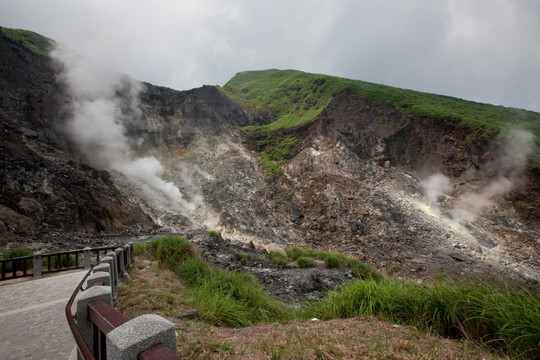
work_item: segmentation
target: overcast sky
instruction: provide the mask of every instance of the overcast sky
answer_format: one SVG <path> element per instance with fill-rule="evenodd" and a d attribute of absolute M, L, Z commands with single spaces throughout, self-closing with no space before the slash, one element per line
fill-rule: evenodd
<path fill-rule="evenodd" d="M 369 81 L 404 88 L 454 96 L 467 99 L 540 111 L 540 0 L 274 0 L 270 1 L 238 0 L 0 0 L 0 26 L 32 30 L 58 41 L 112 70 L 118 70 L 144 81 L 181 90 L 197 87 L 207 84 L 223 85 L 239 71 L 273 68 L 301 70 Z"/>

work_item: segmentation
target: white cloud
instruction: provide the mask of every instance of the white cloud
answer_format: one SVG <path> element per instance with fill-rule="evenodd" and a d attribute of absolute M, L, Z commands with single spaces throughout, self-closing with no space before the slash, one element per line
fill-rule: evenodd
<path fill-rule="evenodd" d="M 114 70 L 119 70 L 141 80 L 179 89 L 186 89 L 207 84 L 223 84 L 238 71 L 267 68 L 290 68 L 354 78 L 424 91 L 446 94 L 481 101 L 540 110 L 540 3 L 534 0 L 451 0 L 439 1 L 423 0 L 399 1 L 353 0 L 317 1 L 184 0 L 130 1 L 125 0 L 84 2 L 68 0 L 3 0 L 0 4 L 0 25 L 33 30 L 60 41 L 93 60 Z"/>

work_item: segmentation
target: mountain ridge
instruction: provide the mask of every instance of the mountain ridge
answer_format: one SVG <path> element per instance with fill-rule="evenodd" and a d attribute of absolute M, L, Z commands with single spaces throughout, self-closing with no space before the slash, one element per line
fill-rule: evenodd
<path fill-rule="evenodd" d="M 212 229 L 229 238 L 269 249 L 301 244 L 330 251 L 341 251 L 382 271 L 399 265 L 402 275 L 420 279 L 433 279 L 438 272 L 487 276 L 496 272 L 502 277 L 534 282 L 540 279 L 538 232 L 540 175 L 533 166 L 502 166 L 499 159 L 510 159 L 504 137 L 472 132 L 454 119 L 409 112 L 414 104 L 380 102 L 356 93 L 354 81 L 298 72 L 267 71 L 286 82 L 260 81 L 266 86 L 231 82 L 222 87 L 206 86 L 186 91 L 178 91 L 107 74 L 96 93 L 68 73 L 75 64 L 57 65 L 62 61 L 32 52 L 21 42 L 0 35 L 3 55 L 0 70 L 0 112 L 3 150 L 6 155 L 1 172 L 0 233 L 4 246 L 30 245 L 41 249 L 49 239 L 66 247 L 80 246 L 82 242 L 68 240 L 74 232 L 87 244 L 117 233 L 148 234 L 154 231 L 189 232 L 195 228 Z M 481 204 L 462 203 L 472 194 L 485 195 Z M 433 178 L 441 181 L 432 192 L 428 187 Z M 88 78 L 101 80 L 99 73 L 88 73 Z"/>

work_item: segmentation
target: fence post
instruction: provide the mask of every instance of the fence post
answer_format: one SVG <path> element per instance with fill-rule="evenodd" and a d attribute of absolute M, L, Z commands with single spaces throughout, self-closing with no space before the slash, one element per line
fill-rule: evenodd
<path fill-rule="evenodd" d="M 116 287 L 118 286 L 118 271 L 116 258 L 116 254 L 114 251 L 110 251 L 106 253 L 106 257 L 110 257 L 111 258 L 110 262 L 111 266 L 111 273 L 113 282 L 113 286 Z"/>
<path fill-rule="evenodd" d="M 174 325 L 167 320 L 157 315 L 151 314 L 143 315 L 131 320 L 111 331 L 107 334 L 106 338 L 107 358 L 116 360 L 125 359 L 137 359 L 138 354 L 160 343 L 166 347 L 174 354 L 176 354 L 176 339 Z"/>
<path fill-rule="evenodd" d="M 88 308 L 88 304 L 94 301 L 101 300 L 112 306 L 113 302 L 112 297 L 111 287 L 105 286 L 94 286 L 84 291 L 79 293 L 76 298 L 76 322 L 81 334 L 89 348 L 92 349 L 94 344 L 93 340 L 93 324 L 89 317 Z M 80 354 L 77 358 L 81 359 Z"/>
<path fill-rule="evenodd" d="M 84 250 L 84 268 L 85 270 L 89 270 L 91 267 L 91 249 L 90 247 L 86 247 L 82 250 Z"/>
<path fill-rule="evenodd" d="M 115 252 L 117 259 L 117 264 L 119 264 L 119 270 L 118 268 L 119 276 L 119 282 L 120 280 L 120 274 L 124 279 L 126 276 L 126 265 L 124 259 L 123 248 L 119 248 L 115 250 Z"/>
<path fill-rule="evenodd" d="M 130 267 L 131 267 L 132 260 L 131 255 L 132 257 L 131 250 L 132 250 L 130 246 L 128 245 L 124 245 L 123 248 L 124 253 L 125 265 L 126 269 Z"/>
<path fill-rule="evenodd" d="M 110 262 L 111 258 L 106 256 L 102 258 L 101 263 L 97 265 L 93 268 L 93 274 L 101 272 L 105 272 L 109 276 L 109 280 L 108 283 L 111 289 L 112 295 L 114 299 L 115 291 L 113 280 L 112 267 L 112 266 Z"/>
<path fill-rule="evenodd" d="M 37 252 L 33 254 L 33 277 L 37 278 L 42 276 L 42 261 L 41 252 Z"/>
<path fill-rule="evenodd" d="M 101 285 L 106 286 L 111 286 L 111 281 L 110 276 L 111 275 L 106 272 L 100 271 L 102 272 L 97 271 L 99 272 L 94 272 L 88 277 L 86 281 L 87 285 L 87 289 L 97 284 L 99 285 L 101 282 Z"/>

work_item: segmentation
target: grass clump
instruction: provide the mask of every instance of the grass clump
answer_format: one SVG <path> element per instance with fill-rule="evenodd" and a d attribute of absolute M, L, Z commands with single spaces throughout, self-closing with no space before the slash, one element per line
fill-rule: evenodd
<path fill-rule="evenodd" d="M 247 265 L 250 261 L 250 255 L 245 253 L 240 253 L 236 255 L 242 266 L 243 265 Z"/>
<path fill-rule="evenodd" d="M 313 258 L 304 256 L 301 256 L 296 259 L 296 262 L 300 268 L 304 268 L 313 267 L 315 262 Z"/>
<path fill-rule="evenodd" d="M 362 281 L 357 280 L 329 293 L 325 299 L 308 305 L 303 309 L 303 316 L 324 319 L 359 317 L 371 315 L 384 318 L 397 323 L 411 325 L 420 329 L 434 332 L 442 336 L 460 339 L 472 339 L 497 349 L 502 349 L 517 357 L 532 358 L 539 356 L 537 351 L 540 341 L 540 298 L 523 289 L 515 289 L 495 287 L 482 282 L 461 282 L 445 280 L 428 287 L 410 281 L 386 280 L 381 281 L 369 280 Z"/>
<path fill-rule="evenodd" d="M 328 255 L 324 258 L 324 262 L 327 268 L 339 268 L 341 264 L 341 262 L 339 258 L 333 254 L 326 254 Z"/>
<path fill-rule="evenodd" d="M 304 255 L 304 253 L 303 249 L 297 246 L 290 246 L 285 249 L 285 253 L 289 259 L 293 261 Z"/>
<path fill-rule="evenodd" d="M 286 266 L 289 262 L 287 255 L 280 251 L 271 251 L 270 254 L 271 258 L 271 262 L 275 264 L 280 265 Z"/>

